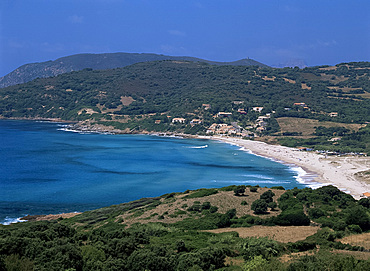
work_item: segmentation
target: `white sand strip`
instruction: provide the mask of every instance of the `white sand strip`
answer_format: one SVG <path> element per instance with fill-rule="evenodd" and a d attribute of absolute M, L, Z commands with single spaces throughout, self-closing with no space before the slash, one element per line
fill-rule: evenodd
<path fill-rule="evenodd" d="M 239 146 L 251 151 L 252 153 L 277 160 L 284 163 L 297 165 L 309 172 L 317 174 L 317 176 L 313 181 L 326 185 L 331 184 L 337 187 L 344 192 L 351 194 L 354 198 L 358 199 L 361 198 L 364 192 L 370 192 L 370 185 L 360 181 L 355 178 L 354 174 L 361 171 L 370 170 L 370 157 L 366 157 L 348 156 L 344 157 L 334 156 L 327 156 L 313 152 L 301 151 L 297 149 L 276 145 L 272 145 L 257 141 L 240 139 L 238 138 L 218 136 L 214 136 L 212 137 L 201 137 L 221 141 Z"/>

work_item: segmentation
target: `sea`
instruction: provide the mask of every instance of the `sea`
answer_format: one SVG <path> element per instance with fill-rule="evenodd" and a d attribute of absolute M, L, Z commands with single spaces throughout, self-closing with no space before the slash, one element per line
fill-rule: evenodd
<path fill-rule="evenodd" d="M 302 168 L 277 162 L 263 157 L 257 156 L 236 146 L 213 140 L 158 136 L 154 135 L 118 135 L 73 131 L 67 123 L 15 120 L 0 120 L 0 224 L 7 224 L 15 222 L 25 215 L 52 214 L 67 212 L 78 212 L 126 202 L 146 197 L 154 197 L 173 192 L 180 192 L 202 188 L 222 187 L 232 185 L 258 185 L 262 187 L 282 186 L 287 189 L 306 187 L 312 179 Z"/>

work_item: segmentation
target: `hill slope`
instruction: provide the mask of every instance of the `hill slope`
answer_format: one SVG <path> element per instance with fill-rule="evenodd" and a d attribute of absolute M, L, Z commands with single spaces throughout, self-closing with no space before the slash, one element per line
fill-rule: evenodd
<path fill-rule="evenodd" d="M 121 68 L 106 70 L 97 70 L 85 69 L 81 71 L 62 74 L 56 77 L 35 80 L 25 84 L 0 89 L 0 117 L 11 118 L 51 118 L 78 121 L 86 121 L 123 130 L 127 133 L 147 132 L 181 132 L 191 134 L 204 134 L 209 131 L 245 136 L 253 135 L 300 136 L 306 128 L 294 131 L 285 129 L 279 134 L 281 118 L 303 118 L 321 121 L 318 127 L 311 127 L 310 132 L 302 136 L 321 136 L 308 141 L 293 141 L 282 143 L 291 146 L 305 146 L 310 147 L 320 145 L 320 150 L 370 152 L 370 129 L 357 130 L 370 122 L 370 106 L 369 63 L 345 63 L 330 67 L 320 67 L 300 69 L 292 68 L 277 69 L 252 66 L 219 66 L 196 62 L 167 60 L 167 61 L 144 62 Z M 341 123 L 358 124 L 357 128 L 352 125 L 324 125 L 324 121 Z M 329 141 L 334 137 L 339 136 L 344 140 Z M 225 126 L 229 130 L 221 131 Z M 256 111 L 258 107 L 263 111 Z"/>
<path fill-rule="evenodd" d="M 257 187 L 231 186 L 217 189 L 202 189 L 180 193 L 171 193 L 155 198 L 147 198 L 86 212 L 67 219 L 60 218 L 53 221 L 36 221 L 5 226 L 0 225 L 0 270 L 19 270 L 20 265 L 26 270 L 170 270 L 322 270 L 322 266 L 332 266 L 331 270 L 349 270 L 348 265 L 353 270 L 368 270 L 370 253 L 366 242 L 353 242 L 353 239 L 366 240 L 368 234 L 358 234 L 370 230 L 369 199 L 356 200 L 331 185 L 314 190 L 307 188 L 287 191 Z M 337 240 L 347 234 L 347 239 Z"/>
<path fill-rule="evenodd" d="M 26 64 L 18 68 L 12 72 L 0 78 L 0 88 L 22 83 L 28 82 L 36 78 L 45 78 L 73 71 L 78 71 L 86 68 L 90 68 L 96 70 L 110 69 L 128 66 L 139 62 L 143 62 L 165 60 L 183 60 L 197 62 L 203 62 L 215 65 L 234 65 L 249 66 L 253 65 L 262 67 L 266 67 L 268 66 L 251 59 L 244 59 L 233 62 L 215 62 L 192 57 L 182 56 L 171 56 L 143 53 L 106 53 L 104 54 L 79 54 L 63 57 L 53 61 Z"/>

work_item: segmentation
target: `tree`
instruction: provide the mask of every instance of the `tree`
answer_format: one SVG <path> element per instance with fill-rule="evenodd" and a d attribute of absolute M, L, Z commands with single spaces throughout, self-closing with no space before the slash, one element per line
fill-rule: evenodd
<path fill-rule="evenodd" d="M 370 198 L 363 198 L 359 200 L 358 203 L 360 205 L 366 208 L 370 208 Z"/>
<path fill-rule="evenodd" d="M 269 190 L 265 192 L 260 196 L 260 199 L 264 200 L 268 203 L 273 202 L 273 196 L 275 196 L 275 194 L 270 190 Z"/>
<path fill-rule="evenodd" d="M 277 208 L 277 203 L 273 201 L 269 203 L 268 202 L 268 207 L 271 208 L 271 211 L 275 211 L 275 208 Z"/>
<path fill-rule="evenodd" d="M 262 199 L 257 199 L 257 200 L 253 202 L 251 208 L 254 212 L 256 214 L 264 214 L 268 211 L 267 210 L 268 205 L 266 201 Z"/>
<path fill-rule="evenodd" d="M 234 190 L 234 195 L 237 196 L 243 195 L 245 192 L 245 188 L 247 188 L 243 185 L 241 185 L 237 186 Z"/>
<path fill-rule="evenodd" d="M 369 230 L 370 228 L 370 219 L 366 209 L 362 206 L 356 206 L 354 207 L 346 210 L 347 214 L 345 220 L 348 226 L 349 225 L 356 225 L 360 226 L 363 231 Z"/>

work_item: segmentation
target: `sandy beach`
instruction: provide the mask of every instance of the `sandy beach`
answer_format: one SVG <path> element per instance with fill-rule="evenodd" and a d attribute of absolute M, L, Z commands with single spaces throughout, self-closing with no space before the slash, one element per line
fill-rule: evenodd
<path fill-rule="evenodd" d="M 315 175 L 311 184 L 313 188 L 318 187 L 317 182 L 321 184 L 319 186 L 332 184 L 344 192 L 351 194 L 356 199 L 360 199 L 365 192 L 370 192 L 370 186 L 368 182 L 360 180 L 354 175 L 359 172 L 365 171 L 370 169 L 370 157 L 358 156 L 327 156 L 314 152 L 301 151 L 297 149 L 276 145 L 267 144 L 259 141 L 247 140 L 231 137 L 211 136 L 213 137 L 202 137 L 216 140 L 220 140 L 226 143 L 237 145 L 257 155 L 267 157 L 283 163 L 296 165 L 302 168 L 307 172 Z"/>

